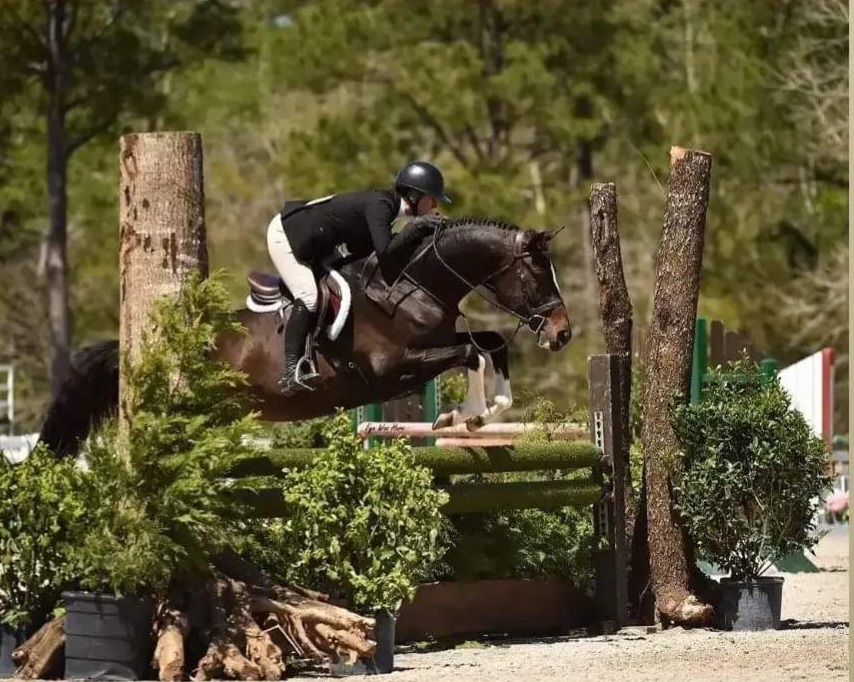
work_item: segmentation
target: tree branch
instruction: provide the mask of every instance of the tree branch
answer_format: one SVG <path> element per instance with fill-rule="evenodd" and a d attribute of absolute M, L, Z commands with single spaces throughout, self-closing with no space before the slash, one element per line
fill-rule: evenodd
<path fill-rule="evenodd" d="M 401 90 L 393 85 L 397 94 L 401 95 L 404 99 L 410 103 L 412 107 L 425 123 L 433 129 L 461 165 L 466 169 L 470 169 L 470 161 L 463 152 L 459 145 L 455 143 L 439 121 L 431 114 L 427 108 L 418 101 L 415 97 L 405 90 Z"/>
<path fill-rule="evenodd" d="M 102 118 L 100 120 L 78 135 L 73 137 L 69 134 L 65 148 L 65 157 L 67 161 L 74 152 L 94 138 L 108 130 L 115 122 L 119 113 L 114 111 L 109 115 Z"/>
<path fill-rule="evenodd" d="M 72 2 L 70 6 L 70 10 L 67 16 L 67 27 L 62 37 L 67 46 L 76 26 L 79 7 L 77 3 Z"/>
<path fill-rule="evenodd" d="M 477 135 L 471 125 L 467 123 L 464 128 L 465 132 L 476 155 L 478 160 L 482 161 L 486 158 L 481 147 L 480 142 L 477 137 Z"/>
<path fill-rule="evenodd" d="M 478 45 L 483 66 L 482 75 L 484 79 L 488 79 L 500 72 L 503 67 L 504 60 L 502 40 L 502 25 L 500 11 L 491 0 L 481 0 L 479 16 L 481 25 L 480 38 Z M 492 158 L 495 154 L 506 130 L 506 122 L 504 118 L 504 108 L 500 99 L 494 95 L 489 94 L 486 103 L 491 131 L 487 146 L 487 154 Z"/>

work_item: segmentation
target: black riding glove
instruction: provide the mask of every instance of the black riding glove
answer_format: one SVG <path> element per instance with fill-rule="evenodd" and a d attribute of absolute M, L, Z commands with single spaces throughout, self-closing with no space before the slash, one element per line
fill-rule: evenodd
<path fill-rule="evenodd" d="M 410 220 L 410 224 L 422 235 L 431 233 L 443 225 L 444 219 L 439 213 L 430 213 L 423 215 L 414 217 Z"/>
<path fill-rule="evenodd" d="M 433 233 L 444 221 L 437 213 L 413 218 L 402 231 L 393 237 L 389 245 L 383 254 L 379 254 L 379 267 L 386 282 L 390 284 L 397 280 L 400 275 L 412 258 L 425 237 Z"/>

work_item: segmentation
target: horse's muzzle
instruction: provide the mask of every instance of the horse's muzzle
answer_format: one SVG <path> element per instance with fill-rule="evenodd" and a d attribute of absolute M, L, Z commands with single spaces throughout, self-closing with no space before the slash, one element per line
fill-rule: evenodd
<path fill-rule="evenodd" d="M 553 351 L 558 351 L 564 348 L 570 341 L 572 337 L 572 327 L 566 310 L 564 306 L 559 306 L 550 313 L 545 323 L 540 330 L 538 336 L 538 345 Z"/>

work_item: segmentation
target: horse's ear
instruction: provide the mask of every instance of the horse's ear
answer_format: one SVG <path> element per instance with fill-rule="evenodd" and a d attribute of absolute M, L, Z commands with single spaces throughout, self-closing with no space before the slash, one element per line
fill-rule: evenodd
<path fill-rule="evenodd" d="M 565 225 L 557 228 L 553 230 L 547 230 L 542 233 L 543 237 L 542 237 L 547 243 L 557 236 L 564 228 L 565 230 Z"/>

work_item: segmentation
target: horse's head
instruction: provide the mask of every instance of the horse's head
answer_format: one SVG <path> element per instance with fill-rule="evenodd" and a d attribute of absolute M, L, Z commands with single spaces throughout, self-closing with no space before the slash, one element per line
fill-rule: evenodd
<path fill-rule="evenodd" d="M 512 256 L 500 271 L 491 278 L 488 285 L 499 302 L 527 321 L 529 329 L 538 335 L 538 342 L 541 347 L 556 351 L 566 346 L 572 338 L 572 330 L 567 311 L 560 292 L 556 274 L 548 249 L 548 244 L 558 231 L 544 232 L 529 230 L 518 230 L 514 235 Z"/>
<path fill-rule="evenodd" d="M 458 301 L 470 291 L 477 289 L 500 308 L 515 315 L 536 334 L 541 347 L 556 351 L 567 345 L 572 336 L 571 325 L 565 305 L 562 299 L 548 248 L 549 242 L 560 231 L 544 232 L 523 229 L 515 225 L 487 218 L 461 217 L 446 220 L 432 238 L 432 251 L 441 266 L 437 271 L 430 267 L 415 268 L 415 281 L 429 281 L 428 289 L 432 291 L 435 297 L 449 305 L 451 300 Z"/>

